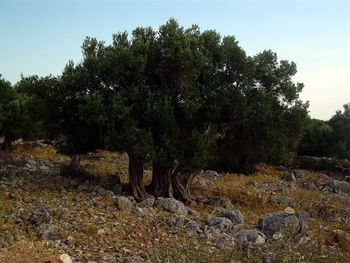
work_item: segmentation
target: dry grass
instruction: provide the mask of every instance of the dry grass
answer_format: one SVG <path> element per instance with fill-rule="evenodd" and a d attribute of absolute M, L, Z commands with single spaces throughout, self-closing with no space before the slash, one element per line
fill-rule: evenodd
<path fill-rule="evenodd" d="M 34 144 L 30 144 L 19 142 L 14 143 L 14 148 L 12 152 L 5 154 L 11 157 L 29 157 L 33 159 L 37 159 L 48 160 L 59 162 L 65 162 L 69 160 L 69 157 L 59 153 L 58 152 L 53 146 L 49 145 L 42 146 L 38 146 Z"/>
<path fill-rule="evenodd" d="M 329 262 L 331 258 L 336 262 L 344 262 L 347 247 L 340 250 L 335 249 L 332 255 L 329 250 L 324 251 L 323 245 L 331 245 L 333 241 L 333 230 L 340 229 L 350 233 L 350 223 L 349 218 L 339 222 L 329 220 L 331 216 L 342 217 L 343 209 L 349 206 L 341 196 L 316 190 L 308 190 L 302 186 L 305 181 L 316 180 L 323 183 L 328 179 L 321 173 L 305 172 L 305 179 L 290 183 L 286 182 L 280 179 L 284 171 L 278 168 L 260 164 L 256 173 L 250 176 L 226 173 L 214 182 L 211 188 L 202 188 L 194 185 L 194 193 L 204 197 L 220 196 L 229 198 L 235 207 L 242 212 L 245 217 L 246 227 L 256 227 L 260 216 L 265 213 L 283 210 L 285 206 L 278 204 L 277 200 L 282 197 L 292 198 L 296 201 L 293 207 L 296 211 L 303 210 L 310 214 L 309 235 L 312 240 L 316 241 L 319 247 L 308 248 L 304 247 L 276 247 L 276 251 L 280 251 L 279 258 L 272 262 L 299 262 L 297 258 L 290 255 L 290 253 L 298 253 L 304 257 L 303 262 Z M 92 242 L 96 242 L 107 251 L 121 251 L 125 249 L 149 254 L 154 262 L 261 262 L 262 258 L 258 253 L 255 257 L 247 258 L 242 251 L 233 253 L 211 249 L 202 249 L 206 245 L 201 244 L 194 238 L 188 236 L 184 231 L 172 236 L 164 226 L 155 227 L 152 218 L 143 220 L 141 225 L 133 213 L 122 212 L 107 215 L 107 219 L 120 224 L 115 228 L 108 226 L 107 235 L 103 238 L 95 237 L 99 227 L 90 224 L 88 216 L 81 216 L 81 231 L 77 233 L 66 233 L 62 230 L 64 235 L 72 235 L 79 245 L 87 246 Z M 83 157 L 82 164 L 91 172 L 97 175 L 119 174 L 123 183 L 128 183 L 128 159 L 126 154 L 116 153 L 105 151 L 99 151 Z M 34 207 L 41 199 L 49 200 L 58 197 L 62 194 L 57 189 L 59 184 L 69 191 L 65 193 L 69 202 L 73 205 L 82 201 L 89 202 L 84 195 L 78 195 L 69 187 L 69 182 L 48 179 L 42 181 L 40 187 L 32 189 L 30 193 L 23 193 L 24 198 L 31 199 Z M 19 156 L 37 159 L 44 159 L 65 163 L 69 160 L 69 157 L 59 154 L 52 146 L 38 147 L 31 145 L 17 144 L 14 152 L 9 156 Z M 8 248 L 10 252 L 4 254 L 0 250 L 0 262 L 27 262 L 25 261 L 1 261 L 10 257 L 16 257 L 19 251 L 30 258 L 36 255 L 42 257 L 54 254 L 37 240 L 32 243 L 39 244 L 36 250 L 31 249 L 24 251 L 24 247 L 20 248 L 24 243 L 15 242 Z M 0 215 L 7 214 L 13 209 L 13 203 L 4 192 L 0 192 Z M 213 207 L 196 205 L 192 207 L 202 216 L 213 213 Z M 107 197 L 100 197 L 100 202 L 107 207 L 111 205 L 112 200 Z M 10 225 L 3 222 L 0 216 L 0 231 L 6 231 Z M 145 170 L 145 179 L 147 185 L 151 180 L 151 170 Z M 258 185 L 256 188 L 246 185 L 250 180 L 254 180 Z M 288 192 L 279 192 L 280 187 L 288 188 Z M 170 215 L 165 212 L 158 215 L 165 218 Z M 101 210 L 93 208 L 97 215 Z M 169 249 L 169 244 L 177 248 Z M 189 248 L 178 248 L 176 244 L 180 246 Z M 26 247 L 30 248 L 29 242 Z"/>

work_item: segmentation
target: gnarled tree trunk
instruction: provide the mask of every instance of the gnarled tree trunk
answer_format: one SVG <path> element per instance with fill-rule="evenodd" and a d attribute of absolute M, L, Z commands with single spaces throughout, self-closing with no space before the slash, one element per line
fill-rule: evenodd
<path fill-rule="evenodd" d="M 129 160 L 129 182 L 131 193 L 134 197 L 137 200 L 141 200 L 147 197 L 147 194 L 145 190 L 143 179 L 144 174 L 143 171 L 143 162 L 138 158 L 132 154 L 128 152 Z"/>
<path fill-rule="evenodd" d="M 179 200 L 186 202 L 192 202 L 193 198 L 190 192 L 190 187 L 195 176 L 195 174 L 188 173 L 184 174 L 176 172 L 172 172 L 170 169 L 166 169 L 162 168 L 157 164 L 153 163 L 152 183 L 148 187 L 149 192 L 153 194 L 154 196 L 159 197 L 173 197 Z"/>
<path fill-rule="evenodd" d="M 88 180 L 89 180 L 94 178 L 94 176 L 85 169 L 81 164 L 81 156 L 79 155 L 74 155 L 71 160 L 71 163 L 66 166 L 61 170 L 61 174 L 75 177 L 79 179 Z"/>
<path fill-rule="evenodd" d="M 195 178 L 196 174 L 194 173 L 185 173 L 179 174 L 181 173 L 176 173 L 171 177 L 173 189 L 174 189 L 174 197 L 184 202 L 190 202 L 194 199 L 191 193 L 191 189 L 190 188 L 194 178 Z"/>
<path fill-rule="evenodd" d="M 169 169 L 163 168 L 154 162 L 152 165 L 152 181 L 150 185 L 147 188 L 150 193 L 157 197 L 173 197 L 173 190 L 171 182 L 171 172 Z"/>

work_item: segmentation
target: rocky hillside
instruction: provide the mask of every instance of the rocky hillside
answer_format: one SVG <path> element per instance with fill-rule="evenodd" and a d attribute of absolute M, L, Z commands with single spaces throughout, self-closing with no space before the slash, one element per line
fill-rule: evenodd
<path fill-rule="evenodd" d="M 60 168 L 69 161 L 67 157 L 57 154 L 51 146 L 40 144 L 17 145 L 13 153 L 0 155 L 0 262 L 185 262 L 349 262 L 350 254 L 350 178 L 338 173 L 323 173 L 260 165 L 257 173 L 251 176 L 236 174 L 219 174 L 214 171 L 206 171 L 194 181 L 193 190 L 197 201 L 186 205 L 173 199 L 150 198 L 138 203 L 127 193 L 127 157 L 123 155 L 106 152 L 99 152 L 84 157 L 83 165 L 97 176 L 96 180 L 82 182 L 70 177 L 60 175 Z M 146 171 L 149 180 L 150 171 Z"/>

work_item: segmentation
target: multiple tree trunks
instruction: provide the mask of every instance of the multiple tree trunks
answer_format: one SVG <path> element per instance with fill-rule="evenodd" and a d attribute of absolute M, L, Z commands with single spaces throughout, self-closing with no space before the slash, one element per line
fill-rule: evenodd
<path fill-rule="evenodd" d="M 152 182 L 147 188 L 148 191 L 155 196 L 160 197 L 172 197 L 180 200 L 186 202 L 192 202 L 193 198 L 190 193 L 190 186 L 196 174 L 185 173 L 181 174 L 175 171 L 168 169 L 161 168 L 159 165 L 154 163 L 152 167 L 153 168 L 152 177 Z"/>
<path fill-rule="evenodd" d="M 137 201 L 142 200 L 149 196 L 148 192 L 157 197 L 170 197 L 178 199 L 185 202 L 191 202 L 193 198 L 190 193 L 190 187 L 196 174 L 192 173 L 182 173 L 174 172 L 169 169 L 162 168 L 162 167 L 155 163 L 153 165 L 152 180 L 151 184 L 147 186 L 147 192 L 144 183 L 144 166 L 142 161 L 134 155 L 128 152 L 129 160 L 129 180 L 130 192 Z M 63 168 L 61 172 L 64 175 L 74 176 L 76 178 L 84 180 L 93 180 L 94 176 L 85 169 L 81 164 L 81 159 L 80 155 L 76 155 L 71 158 L 71 163 Z"/>
<path fill-rule="evenodd" d="M 294 165 L 298 167 L 303 169 L 314 170 L 325 170 L 343 173 L 346 174 L 350 174 L 350 162 L 348 161 L 344 161 L 332 158 L 305 156 L 296 156 L 294 159 Z"/>

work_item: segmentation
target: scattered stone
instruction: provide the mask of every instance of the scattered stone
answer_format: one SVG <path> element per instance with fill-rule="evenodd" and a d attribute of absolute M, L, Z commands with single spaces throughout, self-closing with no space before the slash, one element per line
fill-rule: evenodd
<path fill-rule="evenodd" d="M 121 196 L 114 196 L 113 199 L 114 204 L 116 205 L 119 210 L 128 211 L 132 211 L 134 207 L 133 203 L 127 197 Z"/>
<path fill-rule="evenodd" d="M 230 235 L 223 233 L 219 235 L 218 235 L 213 244 L 216 248 L 221 249 L 230 250 L 235 249 L 235 238 Z"/>
<path fill-rule="evenodd" d="M 350 176 L 345 176 L 345 179 L 344 179 L 346 182 L 350 183 Z"/>
<path fill-rule="evenodd" d="M 301 170 L 293 170 L 292 173 L 296 179 L 304 179 L 304 172 Z"/>
<path fill-rule="evenodd" d="M 311 242 L 311 238 L 306 236 L 305 236 L 301 238 L 300 238 L 298 242 L 299 245 L 304 245 L 310 242 Z"/>
<path fill-rule="evenodd" d="M 277 202 L 278 204 L 288 206 L 294 206 L 295 204 L 295 200 L 292 198 L 287 197 L 283 197 L 277 200 Z"/>
<path fill-rule="evenodd" d="M 282 177 L 282 179 L 289 182 L 294 181 L 296 180 L 295 175 L 291 172 L 285 172 Z"/>
<path fill-rule="evenodd" d="M 68 236 L 66 240 L 66 244 L 68 245 L 72 245 L 76 243 L 75 239 L 73 237 L 69 236 Z"/>
<path fill-rule="evenodd" d="M 30 216 L 29 221 L 33 224 L 37 226 L 41 226 L 40 225 L 45 223 L 49 223 L 51 219 L 50 213 L 49 213 L 47 205 L 45 203 L 41 203 L 36 207 L 34 208 Z"/>
<path fill-rule="evenodd" d="M 168 226 L 169 226 L 174 230 L 175 227 L 175 230 L 181 229 L 185 229 L 189 231 L 190 233 L 194 233 L 195 234 L 201 232 L 199 224 L 197 223 L 193 220 L 185 217 L 186 216 L 172 215 L 167 221 Z"/>
<path fill-rule="evenodd" d="M 207 179 L 200 176 L 196 176 L 198 177 L 195 177 L 192 183 L 192 185 L 198 187 L 206 189 L 211 189 L 215 186 L 214 185 L 213 181 Z"/>
<path fill-rule="evenodd" d="M 215 180 L 219 178 L 219 174 L 215 171 L 211 170 L 206 170 L 203 175 L 205 179 L 211 180 Z"/>
<path fill-rule="evenodd" d="M 106 191 L 106 189 L 105 189 L 99 185 L 97 185 L 94 187 L 94 191 L 99 195 L 105 195 Z"/>
<path fill-rule="evenodd" d="M 232 202 L 226 197 L 212 197 L 206 202 L 210 205 L 217 206 L 215 207 L 220 207 L 228 209 L 234 209 Z"/>
<path fill-rule="evenodd" d="M 89 186 L 84 184 L 82 184 L 78 186 L 77 191 L 80 192 L 89 192 L 90 190 Z"/>
<path fill-rule="evenodd" d="M 221 209 L 219 209 L 217 215 L 217 217 L 224 217 L 230 219 L 233 224 L 243 224 L 244 222 L 244 218 L 241 212 L 237 210 Z"/>
<path fill-rule="evenodd" d="M 238 232 L 234 235 L 234 238 L 241 244 L 246 244 L 248 243 L 253 244 L 260 245 L 265 243 L 267 238 L 265 234 L 258 230 L 252 229 L 248 230 L 242 230 Z"/>
<path fill-rule="evenodd" d="M 332 234 L 332 241 L 338 244 L 340 248 L 344 251 L 350 252 L 350 234 L 342 230 L 334 230 Z"/>
<path fill-rule="evenodd" d="M 341 209 L 333 205 L 325 205 L 318 208 L 317 213 L 318 219 L 328 221 L 336 221 L 338 215 L 340 214 L 341 210 Z"/>
<path fill-rule="evenodd" d="M 59 238 L 59 232 L 57 227 L 52 225 L 46 224 L 44 224 L 40 226 L 39 231 L 39 237 L 43 240 L 54 240 L 58 238 Z"/>
<path fill-rule="evenodd" d="M 137 204 L 138 207 L 147 208 L 152 207 L 154 206 L 155 198 L 153 197 L 151 198 L 147 198 L 143 200 Z"/>
<path fill-rule="evenodd" d="M 246 185 L 249 186 L 253 187 L 257 187 L 257 182 L 253 180 L 249 180 Z"/>
<path fill-rule="evenodd" d="M 306 182 L 305 182 L 303 186 L 308 190 L 318 190 L 318 188 L 314 182 L 310 181 Z"/>
<path fill-rule="evenodd" d="M 59 256 L 59 259 L 64 263 L 72 263 L 72 261 L 69 255 L 67 254 L 63 254 Z"/>
<path fill-rule="evenodd" d="M 115 185 L 117 185 L 121 184 L 121 181 L 119 176 L 117 175 L 106 175 L 108 176 L 103 176 L 99 177 L 99 182 L 98 180 L 99 185 L 103 187 L 105 189 L 112 190 Z"/>
<path fill-rule="evenodd" d="M 231 230 L 231 228 L 235 225 L 233 225 L 231 220 L 225 217 L 213 217 L 211 218 L 205 218 L 204 220 L 204 224 L 210 227 L 213 227 L 220 230 L 221 231 L 226 231 Z"/>
<path fill-rule="evenodd" d="M 309 215 L 308 214 L 306 211 L 298 211 L 295 215 L 298 219 L 299 220 L 299 224 L 300 228 L 299 227 L 299 232 L 298 234 L 302 236 L 307 234 L 308 228 Z"/>
<path fill-rule="evenodd" d="M 131 255 L 133 256 L 126 257 L 123 262 L 126 263 L 142 263 L 146 261 L 140 256 L 138 255 Z"/>
<path fill-rule="evenodd" d="M 101 236 L 105 234 L 105 230 L 104 229 L 100 229 L 97 231 L 97 235 L 100 236 Z"/>
<path fill-rule="evenodd" d="M 63 261 L 57 257 L 55 256 L 51 256 L 44 262 L 47 263 L 63 263 Z"/>
<path fill-rule="evenodd" d="M 183 203 L 173 198 L 163 198 L 159 197 L 161 198 L 156 199 L 154 203 L 154 206 L 160 208 L 161 208 L 167 211 L 175 213 L 179 215 L 184 215 L 185 217 L 188 213 L 188 211 L 187 209 Z"/>
<path fill-rule="evenodd" d="M 285 213 L 289 215 L 294 215 L 295 213 L 294 209 L 293 209 L 290 207 L 286 207 L 284 210 Z"/>
<path fill-rule="evenodd" d="M 115 184 L 111 189 L 112 192 L 117 195 L 121 195 L 123 191 L 123 185 L 119 184 Z"/>

